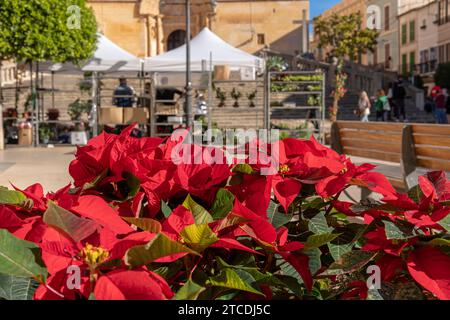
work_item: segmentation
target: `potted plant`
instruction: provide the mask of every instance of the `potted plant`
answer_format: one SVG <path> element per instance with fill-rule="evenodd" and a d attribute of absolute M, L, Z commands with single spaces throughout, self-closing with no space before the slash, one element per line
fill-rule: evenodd
<path fill-rule="evenodd" d="M 39 137 L 41 142 L 45 144 L 48 144 L 52 132 L 50 127 L 48 125 L 42 124 L 39 127 Z"/>
<path fill-rule="evenodd" d="M 254 107 L 256 106 L 254 101 L 256 97 L 257 93 L 257 90 L 255 90 L 247 94 L 247 97 L 249 101 L 249 107 Z"/>
<path fill-rule="evenodd" d="M 53 121 L 58 120 L 59 116 L 59 110 L 55 108 L 49 108 L 47 112 L 48 120 Z"/>
<path fill-rule="evenodd" d="M 68 113 L 72 121 L 78 121 L 80 120 L 83 113 L 87 113 L 88 112 L 90 103 L 88 102 L 84 102 L 82 101 L 78 98 L 68 106 Z"/>
<path fill-rule="evenodd" d="M 242 93 L 235 88 L 233 88 L 231 94 L 231 96 L 235 101 L 233 105 L 233 107 L 238 108 L 236 107 L 240 107 L 239 106 L 238 100 L 241 98 L 242 94 Z"/>
<path fill-rule="evenodd" d="M 224 107 L 225 106 L 226 96 L 226 92 L 222 90 L 222 89 L 218 87 L 216 90 L 216 98 L 220 101 L 218 106 L 220 107 Z"/>

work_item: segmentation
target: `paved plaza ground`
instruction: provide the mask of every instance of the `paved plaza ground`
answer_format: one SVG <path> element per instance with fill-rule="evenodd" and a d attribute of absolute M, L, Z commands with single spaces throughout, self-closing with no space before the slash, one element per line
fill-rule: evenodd
<path fill-rule="evenodd" d="M 9 147 L 5 150 L 0 150 L 0 185 L 11 187 L 10 182 L 21 189 L 38 182 L 42 184 L 45 192 L 54 191 L 68 184 L 71 180 L 68 170 L 69 162 L 74 159 L 75 147 L 67 146 L 60 146 L 52 148 L 39 148 Z"/>

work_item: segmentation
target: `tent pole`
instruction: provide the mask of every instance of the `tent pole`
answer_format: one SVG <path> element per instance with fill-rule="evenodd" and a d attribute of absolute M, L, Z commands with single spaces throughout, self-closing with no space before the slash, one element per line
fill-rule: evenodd
<path fill-rule="evenodd" d="M 212 52 L 210 52 L 210 56 L 208 78 L 208 103 L 207 107 L 208 107 L 207 113 L 208 111 L 208 120 L 207 118 L 208 124 L 208 141 L 210 142 L 211 137 L 212 123 L 212 113 L 211 115 L 212 109 L 212 90 L 213 92 L 212 85 Z"/>
<path fill-rule="evenodd" d="M 192 93 L 191 72 L 190 49 L 190 44 L 191 32 L 190 28 L 191 22 L 190 16 L 191 12 L 190 8 L 191 0 L 185 0 L 186 29 L 186 88 L 185 107 L 186 119 L 186 123 L 187 127 L 191 128 L 193 124 L 192 109 Z"/>
<path fill-rule="evenodd" d="M 92 108 L 91 113 L 93 118 L 92 120 L 93 126 L 93 130 L 92 132 L 94 137 L 98 135 L 98 118 L 97 97 L 97 74 L 96 72 L 92 72 Z"/>

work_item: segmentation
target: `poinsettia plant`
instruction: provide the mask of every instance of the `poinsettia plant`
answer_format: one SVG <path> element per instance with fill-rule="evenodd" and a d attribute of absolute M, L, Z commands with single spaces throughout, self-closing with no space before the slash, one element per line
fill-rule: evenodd
<path fill-rule="evenodd" d="M 185 144 L 179 136 L 168 139 L 130 137 L 131 127 L 118 135 L 103 133 L 78 149 L 69 169 L 74 182 L 59 190 L 45 195 L 39 183 L 22 190 L 0 187 L 0 298 L 8 299 L 305 299 L 450 299 L 450 183 L 443 172 L 431 172 L 419 178 L 418 185 L 406 193 L 398 193 L 383 175 L 374 171 L 371 164 L 356 165 L 348 158 L 321 145 L 314 140 L 284 139 L 273 144 L 278 159 L 274 168 L 268 160 L 255 163 L 241 161 L 173 161 L 172 153 L 192 149 L 191 160 L 199 154 L 214 154 L 214 159 L 228 160 L 225 149 Z M 381 200 L 366 199 L 358 203 L 342 201 L 341 194 L 351 186 L 367 188 L 381 195 Z"/>

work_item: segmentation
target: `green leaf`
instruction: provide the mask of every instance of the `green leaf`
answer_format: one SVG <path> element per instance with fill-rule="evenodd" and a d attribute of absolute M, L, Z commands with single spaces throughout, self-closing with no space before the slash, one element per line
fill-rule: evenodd
<path fill-rule="evenodd" d="M 354 243 L 342 244 L 338 244 L 328 243 L 328 246 L 330 253 L 335 261 L 339 260 L 342 255 L 351 251 L 354 245 Z"/>
<path fill-rule="evenodd" d="M 232 210 L 234 202 L 234 195 L 229 191 L 225 189 L 219 189 L 218 193 L 217 191 L 216 197 L 211 209 L 212 213 L 213 213 L 213 217 L 215 220 L 224 218 L 228 213 Z"/>
<path fill-rule="evenodd" d="M 14 190 L 10 190 L 6 187 L 0 186 L 0 204 L 15 205 L 21 205 L 27 198 L 22 192 Z"/>
<path fill-rule="evenodd" d="M 213 222 L 213 218 L 212 217 L 207 210 L 200 205 L 195 202 L 190 195 L 188 195 L 183 203 L 183 206 L 190 211 L 191 211 L 194 217 L 196 225 L 197 224 L 201 224 Z"/>
<path fill-rule="evenodd" d="M 444 228 L 447 232 L 450 232 L 450 215 L 447 215 L 446 217 L 438 222 L 438 224 Z"/>
<path fill-rule="evenodd" d="M 299 284 L 303 284 L 304 282 L 301 276 L 291 264 L 278 255 L 276 255 L 277 261 L 276 259 L 276 264 L 280 269 L 283 276 L 288 276 L 296 279 Z"/>
<path fill-rule="evenodd" d="M 159 234 L 147 244 L 133 247 L 127 250 L 125 257 L 125 263 L 130 266 L 134 267 L 148 264 L 160 258 L 180 253 L 188 253 L 192 254 L 199 255 L 198 253 L 192 250 L 178 242 L 174 241 L 170 239 L 166 236 L 162 234 Z"/>
<path fill-rule="evenodd" d="M 253 171 L 252 167 L 248 164 L 238 164 L 233 167 L 232 172 L 236 172 L 234 173 L 240 172 L 238 173 L 252 174 L 253 172 Z"/>
<path fill-rule="evenodd" d="M 309 268 L 311 272 L 312 276 L 313 275 L 318 271 L 319 271 L 322 266 L 321 261 L 321 250 L 318 248 L 311 248 L 313 249 L 304 250 L 304 252 L 309 258 Z"/>
<path fill-rule="evenodd" d="M 0 229 L 0 272 L 6 275 L 10 275 L 18 277 L 27 277 L 31 278 L 39 276 L 47 277 L 47 269 L 41 265 L 38 259 L 39 247 L 34 243 L 20 239 L 16 237 L 4 229 Z"/>
<path fill-rule="evenodd" d="M 241 278 L 236 271 L 229 268 L 221 270 L 220 274 L 211 278 L 207 283 L 213 286 L 239 290 L 248 292 L 264 296 L 265 295 L 254 288 L 248 283 Z"/>
<path fill-rule="evenodd" d="M 146 231 L 148 231 L 152 233 L 158 233 L 161 231 L 162 227 L 159 221 L 149 218 L 142 218 L 126 217 L 122 217 L 122 219 L 123 219 L 129 223 L 134 225 L 140 229 Z"/>
<path fill-rule="evenodd" d="M 331 233 L 333 230 L 333 228 L 329 227 L 324 212 L 319 212 L 319 213 L 309 220 L 309 222 L 308 226 L 310 231 L 316 234 L 320 234 Z"/>
<path fill-rule="evenodd" d="M 173 298 L 173 300 L 196 300 L 201 293 L 205 290 L 205 288 L 197 284 L 190 279 L 188 279 L 188 281 L 181 287 Z"/>
<path fill-rule="evenodd" d="M 332 241 L 337 238 L 340 234 L 325 233 L 323 234 L 316 234 L 310 235 L 307 239 L 305 246 L 305 249 L 318 248 Z"/>
<path fill-rule="evenodd" d="M 128 193 L 125 199 L 125 201 L 129 200 L 135 197 L 138 192 L 139 192 L 140 188 L 141 182 L 136 176 L 131 173 L 127 172 L 125 172 L 122 174 L 125 179 L 126 184 Z"/>
<path fill-rule="evenodd" d="M 91 182 L 83 184 L 82 191 L 85 191 L 96 188 L 99 183 L 107 176 L 109 169 L 105 169 Z"/>
<path fill-rule="evenodd" d="M 39 287 L 39 282 L 31 278 L 20 277 L 16 277 L 11 275 L 1 274 L 0 272 L 0 298 L 8 300 L 32 300 L 34 295 L 35 290 Z"/>
<path fill-rule="evenodd" d="M 172 210 L 165 201 L 161 200 L 161 211 L 162 211 L 164 216 L 166 217 L 164 218 L 168 218 L 172 212 Z"/>
<path fill-rule="evenodd" d="M 331 264 L 329 268 L 324 272 L 320 275 L 334 275 L 351 273 L 360 269 L 363 267 L 373 259 L 374 259 L 378 252 L 372 252 L 357 250 L 358 251 L 353 251 L 343 254 L 339 260 Z"/>
<path fill-rule="evenodd" d="M 48 201 L 47 208 L 43 216 L 43 221 L 47 224 L 51 226 L 55 227 L 63 231 L 69 235 L 75 242 L 79 242 L 89 236 L 97 230 L 98 226 L 94 221 L 85 218 L 79 217 L 69 211 L 62 208 L 58 206 L 52 201 Z"/>
<path fill-rule="evenodd" d="M 277 229 L 291 221 L 293 216 L 293 212 L 287 213 L 282 213 L 277 209 L 281 206 L 273 201 L 270 201 L 267 211 L 269 222 L 273 225 L 275 229 Z"/>
<path fill-rule="evenodd" d="M 435 246 L 450 246 L 450 240 L 445 239 L 441 238 L 435 238 L 427 243 L 428 245 Z"/>
<path fill-rule="evenodd" d="M 408 191 L 408 195 L 410 199 L 411 198 L 415 203 L 419 204 L 421 200 L 424 195 L 422 190 L 421 189 L 419 185 L 417 185 L 413 187 Z"/>
<path fill-rule="evenodd" d="M 385 227 L 385 231 L 387 239 L 391 240 L 395 239 L 400 240 L 407 239 L 416 236 L 412 231 L 412 228 L 407 229 L 407 226 L 399 225 L 400 224 L 397 225 L 390 221 L 385 220 L 384 222 L 383 220 Z"/>
<path fill-rule="evenodd" d="M 196 224 L 187 226 L 182 230 L 180 234 L 183 239 L 188 246 L 192 248 L 198 252 L 202 252 L 207 248 L 214 243 L 218 241 L 217 235 L 211 230 L 207 224 L 195 225 Z"/>

